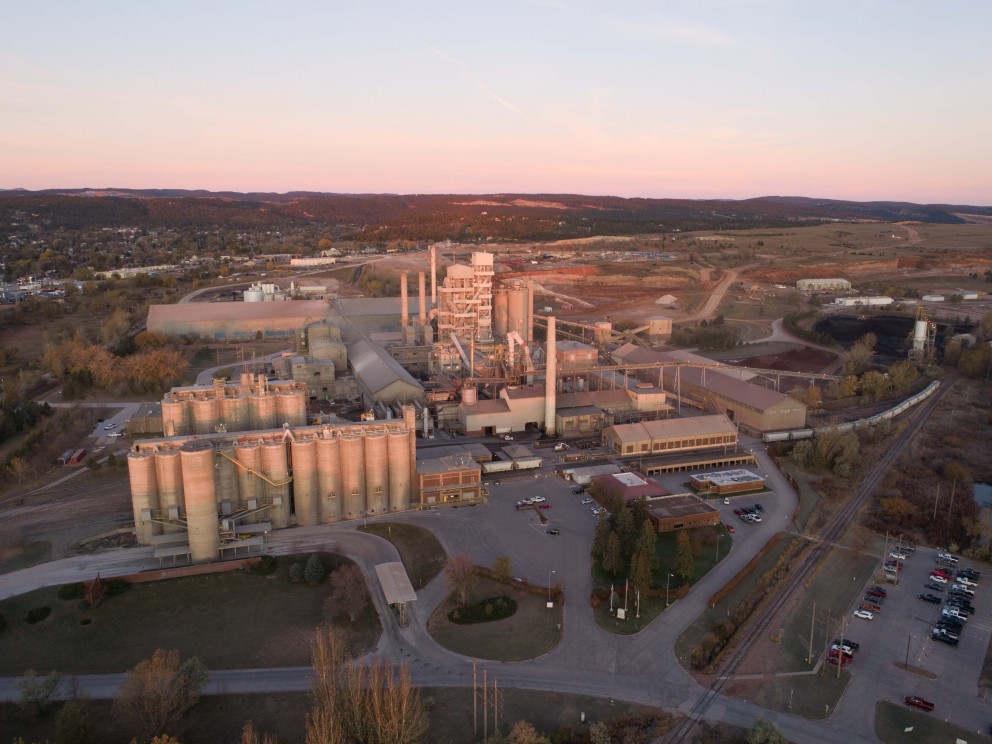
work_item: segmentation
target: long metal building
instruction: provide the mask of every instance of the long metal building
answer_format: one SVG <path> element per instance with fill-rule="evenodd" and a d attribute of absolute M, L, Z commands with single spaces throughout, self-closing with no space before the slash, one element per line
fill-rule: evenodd
<path fill-rule="evenodd" d="M 416 420 L 413 406 L 404 406 L 402 419 L 331 426 L 304 426 L 237 433 L 218 433 L 135 441 L 128 460 L 136 536 L 140 544 L 156 546 L 158 556 L 187 556 L 194 562 L 212 561 L 228 552 L 261 544 L 265 532 L 293 525 L 314 525 L 409 509 L 416 498 Z"/>

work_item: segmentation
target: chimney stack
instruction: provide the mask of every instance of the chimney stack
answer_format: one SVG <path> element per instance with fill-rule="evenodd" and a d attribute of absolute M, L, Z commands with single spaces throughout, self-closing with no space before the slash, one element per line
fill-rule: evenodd
<path fill-rule="evenodd" d="M 401 272 L 401 325 L 404 330 L 408 327 L 409 323 L 408 298 L 408 276 L 407 272 Z"/>
<path fill-rule="evenodd" d="M 425 272 L 419 272 L 418 276 L 419 302 L 419 320 L 421 327 L 426 326 L 427 322 L 426 297 L 426 289 Z"/>
<path fill-rule="evenodd" d="M 431 281 L 431 308 L 437 308 L 437 283 L 436 260 L 436 248 L 433 244 L 430 248 Z"/>
<path fill-rule="evenodd" d="M 555 436 L 556 388 L 557 367 L 556 352 L 556 320 L 554 316 L 549 316 L 547 320 L 546 365 L 545 417 L 545 433 L 549 436 Z"/>

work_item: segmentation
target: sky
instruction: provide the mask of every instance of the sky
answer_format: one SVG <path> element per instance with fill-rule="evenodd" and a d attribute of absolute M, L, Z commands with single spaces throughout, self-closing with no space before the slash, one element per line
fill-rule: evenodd
<path fill-rule="evenodd" d="M 671 198 L 746 198 L 768 195 L 992 205 L 992 6 L 988 0 L 877 0 L 624 0 L 376 1 L 371 0 L 143 2 L 9 2 L 0 13 L 0 188 L 171 188 L 278 192 L 305 190 L 347 193 L 566 193 Z"/>

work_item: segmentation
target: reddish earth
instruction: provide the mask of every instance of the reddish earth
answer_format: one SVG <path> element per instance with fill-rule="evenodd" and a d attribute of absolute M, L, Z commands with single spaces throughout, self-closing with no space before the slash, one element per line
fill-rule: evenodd
<path fill-rule="evenodd" d="M 837 358 L 836 354 L 823 350 L 805 346 L 781 354 L 754 356 L 746 359 L 724 360 L 727 364 L 735 366 L 745 366 L 766 369 L 773 369 L 785 371 L 807 372 L 816 373 L 822 372 L 829 367 Z"/>

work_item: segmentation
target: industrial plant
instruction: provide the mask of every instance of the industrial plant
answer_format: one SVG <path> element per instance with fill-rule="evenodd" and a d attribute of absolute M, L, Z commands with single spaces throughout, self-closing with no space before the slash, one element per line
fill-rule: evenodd
<path fill-rule="evenodd" d="M 400 273 L 400 297 L 267 301 L 253 292 L 247 302 L 159 305 L 149 311 L 148 328 L 168 335 L 223 340 L 285 336 L 295 347 L 266 361 L 263 374 L 246 364 L 237 380 L 214 379 L 212 384 L 173 388 L 161 401 L 161 438 L 137 440 L 128 456 L 136 534 L 141 544 L 154 545 L 159 559 L 207 561 L 241 550 L 259 550 L 268 531 L 295 525 L 315 525 L 406 510 L 483 500 L 482 473 L 539 466 L 542 458 L 521 445 L 502 441 L 522 433 L 605 445 L 615 459 L 636 457 L 643 472 L 743 466 L 754 458 L 736 451 L 739 431 L 754 435 L 806 426 L 806 405 L 776 390 L 785 372 L 729 367 L 692 354 L 654 348 L 672 335 L 671 319 L 654 315 L 639 328 L 618 333 L 609 321 L 578 323 L 535 311 L 535 285 L 522 274 L 495 275 L 493 254 L 475 251 L 467 263 L 452 263 L 438 282 L 436 247 L 430 249 L 430 291 L 425 271 L 417 274 L 417 298 L 409 298 L 409 272 Z M 478 443 L 440 447 L 429 441 L 440 430 L 455 442 L 459 436 L 499 437 L 501 452 Z M 361 413 L 357 422 L 314 412 L 316 401 L 345 403 Z M 143 431 L 157 430 L 145 417 Z"/>

